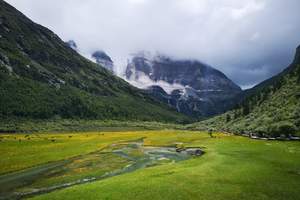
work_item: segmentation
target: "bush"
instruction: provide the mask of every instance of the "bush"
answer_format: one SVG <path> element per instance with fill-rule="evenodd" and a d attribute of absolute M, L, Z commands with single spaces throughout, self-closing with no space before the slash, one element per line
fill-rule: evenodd
<path fill-rule="evenodd" d="M 281 121 L 283 122 L 279 122 L 275 124 L 273 124 L 269 127 L 269 131 L 267 131 L 271 134 L 270 135 L 277 137 L 283 134 L 284 135 L 295 134 L 295 133 L 297 129 L 293 123 L 286 121 Z"/>

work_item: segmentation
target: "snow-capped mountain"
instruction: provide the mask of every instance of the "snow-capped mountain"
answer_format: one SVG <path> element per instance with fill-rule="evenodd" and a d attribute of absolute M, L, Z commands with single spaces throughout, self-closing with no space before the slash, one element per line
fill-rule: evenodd
<path fill-rule="evenodd" d="M 211 67 L 196 60 L 183 60 L 173 59 L 165 55 L 159 54 L 154 55 L 148 52 L 140 52 L 132 55 L 128 62 L 124 76 L 122 78 L 126 79 L 131 84 L 146 91 L 151 96 L 160 101 L 164 102 L 173 107 L 179 112 L 198 118 L 212 116 L 226 111 L 235 105 L 237 101 L 237 96 L 242 92 L 241 88 L 234 83 L 221 72 Z M 114 64 L 111 58 L 103 51 L 94 51 L 90 57 L 90 59 L 114 73 Z M 66 43 L 76 51 L 79 51 L 75 42 L 71 40 Z"/>
<path fill-rule="evenodd" d="M 178 60 L 159 54 L 152 56 L 148 53 L 140 52 L 142 53 L 135 54 L 129 62 L 126 69 L 125 76 L 128 81 L 135 86 L 143 89 L 155 98 L 166 103 L 175 108 L 180 112 L 193 116 L 200 117 L 205 117 L 221 113 L 227 110 L 235 104 L 235 97 L 242 91 L 241 88 L 234 83 L 221 72 L 207 65 L 195 60 Z"/>
<path fill-rule="evenodd" d="M 92 60 L 101 66 L 113 72 L 114 64 L 112 60 L 105 52 L 101 50 L 97 50 L 90 55 L 82 55 L 84 56 L 91 60 Z M 75 41 L 74 40 L 70 40 L 66 42 L 67 47 L 68 46 L 79 53 L 80 53 L 80 51 Z"/>

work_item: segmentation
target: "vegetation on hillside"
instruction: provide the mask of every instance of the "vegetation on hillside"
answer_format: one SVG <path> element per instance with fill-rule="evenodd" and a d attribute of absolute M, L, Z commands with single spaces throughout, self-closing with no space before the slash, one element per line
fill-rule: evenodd
<path fill-rule="evenodd" d="M 0 133 L 33 133 L 66 132 L 71 131 L 75 132 L 88 131 L 125 131 L 146 130 L 171 129 L 184 129 L 184 125 L 178 124 L 166 123 L 150 121 L 126 121 L 104 120 L 78 119 L 60 119 L 62 118 L 48 120 L 38 119 L 26 119 L 4 119 L 0 120 Z"/>
<path fill-rule="evenodd" d="M 131 86 L 126 82 L 100 66 L 89 61 L 67 46 L 59 37 L 49 30 L 33 22 L 21 13 L 6 3 L 2 0 L 0 0 L 0 111 L 0 118 L 10 118 L 14 117 L 23 118 L 41 119 L 62 118 L 101 119 L 156 121 L 186 122 L 190 119 L 164 104 L 157 102 L 141 91 Z"/>
<path fill-rule="evenodd" d="M 298 48 L 295 59 L 291 66 L 290 66 L 280 74 L 245 92 L 244 98 L 236 108 L 219 116 L 187 126 L 188 128 L 195 129 L 209 129 L 222 130 L 235 133 L 244 134 L 254 134 L 258 136 L 265 136 L 278 137 L 283 135 L 287 136 L 294 135 L 300 135 L 300 57 L 300 48 Z"/>

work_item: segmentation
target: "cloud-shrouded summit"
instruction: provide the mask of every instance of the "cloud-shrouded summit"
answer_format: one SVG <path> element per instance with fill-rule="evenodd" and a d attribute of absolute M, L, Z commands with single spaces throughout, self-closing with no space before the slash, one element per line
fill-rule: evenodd
<path fill-rule="evenodd" d="M 31 18 L 36 22 L 46 26 L 57 33 L 66 41 L 72 39 L 76 42 L 80 51 L 85 55 L 90 55 L 97 50 L 104 50 L 115 61 L 119 74 L 125 70 L 128 55 L 142 50 L 163 53 L 179 59 L 197 59 L 222 71 L 238 84 L 244 87 L 255 84 L 279 72 L 290 63 L 293 58 L 295 48 L 300 42 L 300 14 L 299 10 L 300 1 L 296 0 L 201 0 L 88 0 L 84 1 L 76 0 L 53 0 L 49 1 L 29 0 L 6 0 L 11 4 Z"/>

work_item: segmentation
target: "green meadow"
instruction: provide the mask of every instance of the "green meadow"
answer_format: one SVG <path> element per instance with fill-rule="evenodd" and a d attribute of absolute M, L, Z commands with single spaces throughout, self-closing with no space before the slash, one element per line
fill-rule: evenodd
<path fill-rule="evenodd" d="M 300 142 L 294 142 L 259 140 L 252 140 L 248 138 L 220 133 L 213 133 L 213 138 L 205 132 L 173 130 L 153 130 L 154 131 L 101 132 L 30 134 L 4 134 L 0 136 L 0 151 L 2 155 L 0 169 L 0 199 L 11 199 L 16 198 L 16 194 L 28 194 L 23 197 L 37 199 L 168 199 L 283 199 L 299 199 L 300 183 Z M 200 156 L 177 156 L 175 149 L 187 149 L 192 147 L 201 148 L 205 153 Z M 29 193 L 40 189 L 39 193 Z M 54 186 L 64 186 L 56 188 Z"/>

